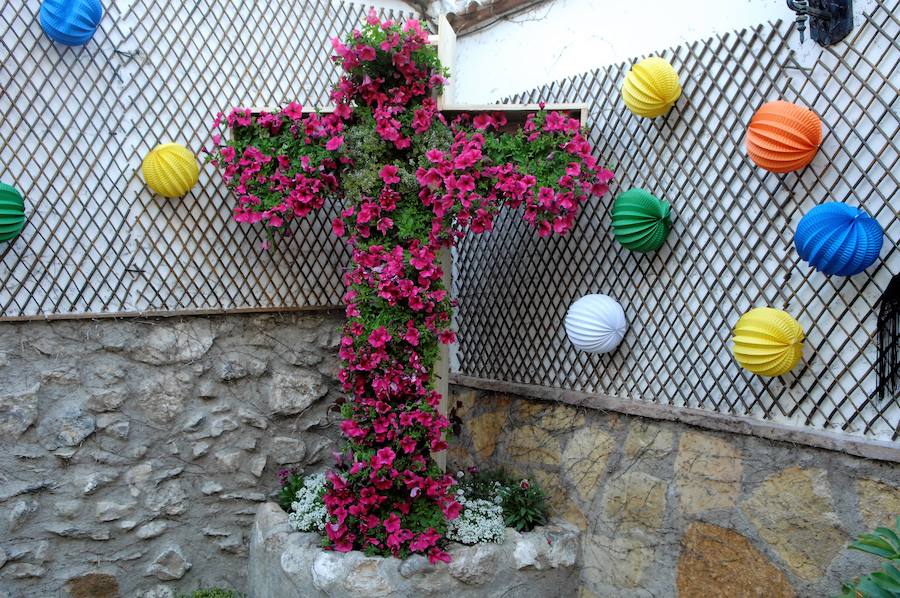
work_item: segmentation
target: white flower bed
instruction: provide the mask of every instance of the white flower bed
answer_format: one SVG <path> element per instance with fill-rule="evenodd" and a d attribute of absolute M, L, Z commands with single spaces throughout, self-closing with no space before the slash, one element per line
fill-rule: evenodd
<path fill-rule="evenodd" d="M 499 543 L 504 539 L 505 527 L 501 503 L 502 499 L 499 493 L 501 485 L 497 484 L 498 492 L 493 502 L 482 499 L 467 499 L 463 491 L 457 492 L 457 501 L 463 506 L 459 517 L 449 522 L 447 535 L 448 539 L 468 545 L 488 542 Z"/>
<path fill-rule="evenodd" d="M 303 532 L 324 532 L 327 516 L 327 512 L 322 499 L 325 489 L 326 478 L 324 473 L 307 476 L 304 480 L 303 487 L 298 490 L 295 496 L 295 500 L 291 506 L 292 511 L 288 516 L 288 520 L 293 529 Z"/>

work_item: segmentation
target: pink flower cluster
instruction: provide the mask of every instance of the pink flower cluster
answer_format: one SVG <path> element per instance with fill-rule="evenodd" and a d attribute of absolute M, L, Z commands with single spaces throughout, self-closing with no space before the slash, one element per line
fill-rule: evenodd
<path fill-rule="evenodd" d="M 277 228 L 322 206 L 329 195 L 341 197 L 341 174 L 352 168 L 346 130 L 357 125 L 354 106 L 372 114 L 375 130 L 397 159 L 377 166 L 375 183 L 343 209 L 332 224 L 336 235 L 346 237 L 352 248 L 352 264 L 345 276 L 346 323 L 339 350 L 345 366 L 338 377 L 352 400 L 342 406 L 341 430 L 347 441 L 347 451 L 336 455 L 336 469 L 329 474 L 324 500 L 329 516 L 326 527 L 327 545 L 338 552 L 359 549 L 402 557 L 412 553 L 426 554 L 431 562 L 450 560 L 445 548 L 446 522 L 461 512 L 451 490 L 454 480 L 438 468 L 431 453 L 446 449 L 447 418 L 438 411 L 441 396 L 435 391 L 433 374 L 438 344 L 456 342 L 450 327 L 452 308 L 438 258 L 443 249 L 456 243 L 465 233 L 490 231 L 500 207 L 524 207 L 524 218 L 542 235 L 570 230 L 579 206 L 588 195 L 604 193 L 613 173 L 598 166 L 576 120 L 555 112 L 530 115 L 521 131 L 535 147 L 550 148 L 533 160 L 565 165 L 540 178 L 512 159 L 496 159 L 490 142 L 508 124 L 502 112 L 460 116 L 448 126 L 432 96 L 445 81 L 433 49 L 426 49 L 427 35 L 415 20 L 401 25 L 379 19 L 372 11 L 362 31 L 354 31 L 347 41 L 333 40 L 334 60 L 345 70 L 332 95 L 337 107 L 331 115 L 305 114 L 295 103 L 274 114 L 235 109 L 226 119 L 235 139 L 226 144 L 216 137 L 214 158 L 239 200 L 234 217 L 241 222 L 261 222 Z M 412 152 L 414 138 L 436 126 L 449 127 L 450 147 L 432 148 L 423 156 Z M 414 175 L 419 192 L 409 190 Z M 278 153 L 287 143 L 290 153 Z"/>
<path fill-rule="evenodd" d="M 460 507 L 450 490 L 455 480 L 438 469 L 430 453 L 446 449 L 445 432 L 450 422 L 437 410 L 441 397 L 432 387 L 433 360 L 425 357 L 422 349 L 455 339 L 450 327 L 450 303 L 436 256 L 441 246 L 413 240 L 401 243 L 396 236 L 395 212 L 402 201 L 399 166 L 388 163 L 380 168 L 381 189 L 375 197 L 360 197 L 333 221 L 334 233 L 346 237 L 353 247 L 351 268 L 344 278 L 350 289 L 345 295 L 347 321 L 339 352 L 346 365 L 339 376 L 345 391 L 353 397 L 340 428 L 352 449 L 331 475 L 324 499 L 330 518 L 325 531 L 334 550 L 369 549 L 401 557 L 411 553 L 426 554 L 432 562 L 450 560 L 443 548 L 444 521 L 457 517 Z M 445 81 L 438 70 L 416 61 L 414 54 L 427 44 L 427 35 L 414 20 L 400 27 L 371 13 L 364 33 L 355 32 L 349 45 L 334 39 L 335 59 L 346 72 L 331 97 L 340 106 L 356 105 L 370 107 L 378 136 L 402 153 L 410 150 L 412 135 L 426 131 L 440 118 L 432 92 Z M 371 322 L 371 312 L 377 305 L 385 305 L 393 316 L 377 326 Z M 421 513 L 430 513 L 435 525 L 421 524 Z M 364 41 L 384 36 L 376 47 Z M 391 65 L 382 72 L 375 65 Z"/>
<path fill-rule="evenodd" d="M 321 208 L 326 197 L 337 194 L 340 188 L 337 171 L 342 159 L 339 151 L 343 144 L 343 129 L 352 112 L 348 106 L 342 106 L 331 114 L 304 113 L 300 104 L 291 103 L 278 113 L 263 112 L 253 115 L 247 108 L 235 108 L 226 116 L 218 114 L 214 122 L 214 129 L 218 129 L 225 123 L 235 135 L 241 135 L 241 130 L 257 127 L 268 136 L 287 135 L 297 145 L 309 150 L 299 155 L 289 155 L 266 150 L 251 144 L 245 146 L 239 153 L 234 144 L 222 143 L 221 133 L 214 134 L 215 153 L 212 162 L 221 169 L 225 182 L 236 196 L 239 203 L 234 210 L 235 221 L 243 223 L 263 222 L 269 227 L 279 229 L 294 218 L 307 216 L 312 210 Z M 323 148 L 325 152 L 315 152 L 312 148 Z"/>
<path fill-rule="evenodd" d="M 373 108 L 377 131 L 382 138 L 393 143 L 397 149 L 408 149 L 411 144 L 410 134 L 404 131 L 399 117 L 413 103 L 420 104 L 413 116 L 413 132 L 420 133 L 428 129 L 437 112 L 432 94 L 446 82 L 439 69 L 417 61 L 415 54 L 428 44 L 428 34 L 416 20 L 409 20 L 400 27 L 391 20 L 381 21 L 372 9 L 367 19 L 368 36 L 357 30 L 353 31 L 352 40 L 349 46 L 337 38 L 331 39 L 335 54 L 333 58 L 346 72 L 333 91 L 332 98 L 337 105 L 357 104 Z M 373 31 L 384 38 L 377 46 L 365 41 L 374 37 Z M 388 65 L 385 69 L 378 65 Z"/>
<path fill-rule="evenodd" d="M 614 173 L 599 166 L 591 153 L 591 147 L 581 134 L 579 121 L 557 112 L 548 112 L 540 119 L 534 114 L 529 115 L 524 126 L 528 141 L 533 142 L 545 135 L 561 138 L 551 153 L 562 152 L 568 156 L 569 162 L 564 174 L 548 185 L 539 185 L 536 176 L 522 172 L 517 163 L 496 164 L 485 154 L 483 130 L 504 128 L 508 121 L 503 113 L 481 113 L 471 120 L 474 130 L 466 126 L 467 117 L 463 115 L 451 124 L 456 135 L 448 153 L 432 149 L 426 154 L 431 166 L 417 170 L 416 177 L 421 186 L 420 199 L 433 210 L 432 236 L 453 244 L 468 230 L 477 233 L 492 230 L 494 217 L 502 206 L 517 208 L 524 204 L 524 219 L 538 230 L 540 237 L 553 233 L 564 234 L 571 229 L 580 204 L 590 195 L 603 195 Z"/>
<path fill-rule="evenodd" d="M 502 206 L 517 208 L 524 204 L 524 219 L 538 230 L 540 237 L 553 233 L 564 234 L 571 229 L 580 204 L 591 194 L 603 195 L 614 173 L 599 166 L 590 152 L 591 146 L 581 135 L 578 121 L 556 112 L 548 112 L 542 127 L 535 126 L 535 115 L 529 115 L 525 128 L 531 143 L 543 135 L 565 134 L 562 141 L 552 150 L 564 152 L 570 161 L 564 174 L 549 185 L 539 185 L 536 176 L 522 172 L 517 163 L 493 164 L 484 152 L 484 137 L 479 130 L 505 126 L 507 120 L 503 114 L 480 114 L 473 119 L 474 133 L 454 121 L 455 139 L 448 153 L 432 150 L 426 155 L 432 166 L 418 169 L 417 178 L 422 188 L 420 195 L 423 204 L 432 208 L 435 218 L 432 229 L 435 236 L 447 231 L 454 237 L 447 242 L 454 243 L 468 230 L 477 233 L 492 230 L 494 217 Z"/>

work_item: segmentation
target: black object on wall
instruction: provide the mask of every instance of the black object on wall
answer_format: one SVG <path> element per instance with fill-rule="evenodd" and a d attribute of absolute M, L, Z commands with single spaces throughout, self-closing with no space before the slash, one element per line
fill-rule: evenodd
<path fill-rule="evenodd" d="M 884 399 L 886 395 L 892 398 L 896 397 L 900 388 L 900 275 L 894 275 L 881 299 L 881 305 L 878 320 L 878 355 L 876 367 L 878 380 L 876 391 L 880 399 Z"/>
<path fill-rule="evenodd" d="M 786 0 L 788 7 L 797 14 L 796 21 L 802 43 L 808 20 L 809 24 L 810 36 L 813 40 L 823 46 L 831 45 L 844 39 L 853 30 L 853 11 L 852 0 Z"/>

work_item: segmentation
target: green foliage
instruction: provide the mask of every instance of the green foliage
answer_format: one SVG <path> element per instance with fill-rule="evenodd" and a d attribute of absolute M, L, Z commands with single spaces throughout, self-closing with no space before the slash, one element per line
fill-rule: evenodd
<path fill-rule="evenodd" d="M 548 514 L 545 495 L 537 484 L 526 479 L 517 484 L 509 485 L 503 495 L 503 501 L 504 523 L 520 532 L 532 530 L 536 526 L 546 524 Z"/>
<path fill-rule="evenodd" d="M 341 182 L 346 197 L 353 203 L 357 203 L 362 196 L 377 197 L 383 184 L 379 176 L 379 171 L 383 164 L 391 163 L 392 147 L 377 134 L 375 127 L 375 123 L 371 109 L 363 106 L 354 108 L 354 125 L 345 129 L 346 156 L 353 161 L 353 167 L 342 174 Z"/>
<path fill-rule="evenodd" d="M 515 485 L 515 484 L 503 468 L 492 470 L 483 470 L 471 471 L 462 477 L 458 485 L 458 489 L 463 492 L 468 499 L 477 499 L 490 501 L 492 502 L 497 495 L 502 493 L 505 488 Z"/>
<path fill-rule="evenodd" d="M 860 535 L 856 541 L 850 544 L 849 548 L 877 556 L 887 560 L 883 565 L 881 570 L 865 575 L 843 586 L 842 593 L 839 598 L 900 598 L 900 534 L 900 516 L 897 516 L 893 530 L 885 527 L 879 527 L 873 532 Z"/>
<path fill-rule="evenodd" d="M 504 524 L 519 531 L 530 531 L 536 526 L 545 524 L 548 519 L 548 509 L 546 503 L 546 496 L 537 484 L 526 479 L 515 480 L 503 468 L 494 470 L 475 471 L 463 476 L 460 480 L 458 487 L 468 499 L 479 499 L 491 502 L 499 495 L 502 501 Z"/>
<path fill-rule="evenodd" d="M 189 594 L 181 594 L 177 595 L 177 598 L 245 598 L 244 594 L 221 588 L 207 588 L 205 589 L 198 589 Z"/>
<path fill-rule="evenodd" d="M 392 61 L 392 53 L 381 50 L 380 45 L 391 35 L 397 34 L 402 37 L 406 36 L 401 25 L 397 23 L 385 29 L 380 25 L 367 23 L 362 27 L 361 31 L 352 33 L 347 35 L 345 39 L 348 45 L 367 45 L 376 50 L 375 60 L 363 62 L 357 67 L 349 71 L 350 75 L 361 78 L 366 75 L 373 77 L 381 77 L 388 79 L 396 75 L 396 68 Z M 449 73 L 447 69 L 441 66 L 438 56 L 437 47 L 432 45 L 426 45 L 413 52 L 411 56 L 414 62 L 428 72 L 433 68 L 447 77 Z M 438 85 L 434 87 L 438 95 L 441 91 L 442 86 Z"/>
<path fill-rule="evenodd" d="M 515 133 L 507 132 L 484 132 L 484 144 L 483 151 L 490 161 L 496 164 L 514 163 L 520 171 L 534 175 L 536 179 L 536 188 L 545 187 L 556 187 L 559 179 L 564 175 L 567 167 L 572 160 L 572 156 L 561 150 L 560 145 L 569 139 L 565 133 L 544 133 L 529 141 L 528 134 L 520 127 Z M 536 114 L 534 121 L 539 131 L 543 125 L 547 114 L 540 112 Z"/>
<path fill-rule="evenodd" d="M 233 147 L 237 156 L 242 156 L 248 148 L 256 148 L 265 156 L 281 156 L 289 158 L 290 168 L 284 173 L 290 177 L 304 173 L 301 162 L 305 157 L 313 164 L 320 164 L 324 161 L 332 158 L 332 152 L 325 150 L 324 143 L 307 143 L 304 135 L 294 135 L 291 131 L 291 120 L 279 115 L 284 124 L 277 133 L 273 133 L 267 128 L 258 124 L 255 117 L 249 126 L 236 126 L 231 129 L 232 133 L 230 140 L 223 142 L 225 146 Z M 280 205 L 284 200 L 284 192 L 273 188 L 267 184 L 254 184 L 247 188 L 261 200 L 260 209 L 267 209 Z M 262 167 L 259 174 L 267 178 L 276 172 L 277 160 L 271 160 Z M 210 156 L 211 160 L 216 156 Z"/>
<path fill-rule="evenodd" d="M 296 493 L 303 486 L 304 476 L 292 472 L 287 478 L 278 494 L 277 501 L 280 507 L 286 512 L 291 513 L 291 505 L 295 500 Z"/>

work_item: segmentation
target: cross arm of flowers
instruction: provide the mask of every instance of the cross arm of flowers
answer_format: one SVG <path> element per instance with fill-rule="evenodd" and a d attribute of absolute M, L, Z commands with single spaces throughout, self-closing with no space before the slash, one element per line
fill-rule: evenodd
<path fill-rule="evenodd" d="M 363 27 L 341 40 L 332 40 L 334 59 L 344 71 L 331 96 L 337 108 L 330 114 L 306 113 L 293 102 L 280 111 L 252 114 L 244 108 L 216 118 L 216 127 L 230 127 L 230 137 L 217 130 L 209 156 L 238 200 L 233 215 L 239 222 L 260 223 L 277 232 L 333 199 L 343 206 L 333 223 L 334 233 L 345 238 L 352 248 L 352 262 L 345 276 L 346 323 L 339 352 L 344 364 L 339 380 L 353 400 L 343 404 L 341 430 L 347 442 L 328 476 L 323 500 L 328 513 L 323 544 L 337 551 L 360 549 L 369 553 L 404 557 L 412 553 L 426 554 L 431 561 L 450 560 L 445 550 L 447 525 L 461 510 L 451 490 L 454 480 L 439 469 L 431 453 L 445 449 L 448 419 L 438 411 L 440 397 L 433 385 L 439 343 L 454 343 L 456 334 L 450 329 L 452 307 L 437 255 L 469 232 L 488 232 L 502 207 L 523 208 L 525 220 L 543 236 L 570 230 L 581 204 L 592 194 L 602 195 L 613 175 L 598 164 L 577 120 L 557 112 L 538 111 L 512 131 L 502 112 L 462 115 L 448 123 L 433 100 L 447 76 L 418 21 L 382 21 L 372 11 Z"/>

